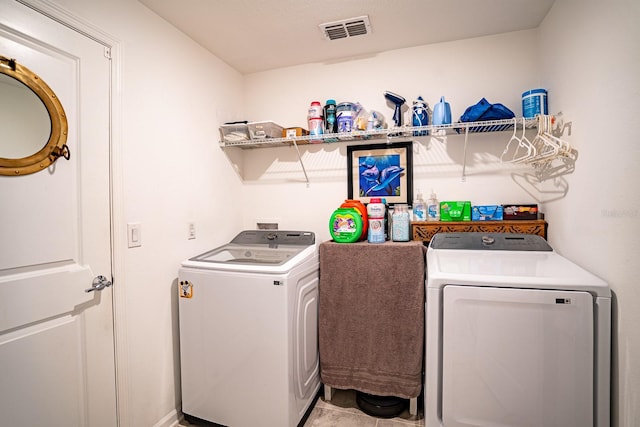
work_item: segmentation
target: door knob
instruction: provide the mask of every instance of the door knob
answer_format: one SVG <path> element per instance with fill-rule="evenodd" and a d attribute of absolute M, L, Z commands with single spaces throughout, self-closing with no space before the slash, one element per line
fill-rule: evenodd
<path fill-rule="evenodd" d="M 92 286 L 91 288 L 85 289 L 85 292 L 99 291 L 105 288 L 106 287 L 110 287 L 112 284 L 112 282 L 108 280 L 105 276 L 99 275 L 93 279 Z"/>

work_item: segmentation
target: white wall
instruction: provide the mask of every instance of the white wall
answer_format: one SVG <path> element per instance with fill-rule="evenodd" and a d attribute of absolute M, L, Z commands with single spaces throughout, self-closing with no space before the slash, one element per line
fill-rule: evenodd
<path fill-rule="evenodd" d="M 123 201 L 125 222 L 141 222 L 143 247 L 137 248 L 116 247 L 116 251 L 124 257 L 124 272 L 115 278 L 115 285 L 125 292 L 124 307 L 119 307 L 120 320 L 126 322 L 126 332 L 119 342 L 126 342 L 126 361 L 117 368 L 127 374 L 128 383 L 120 386 L 127 392 L 121 402 L 122 426 L 140 426 L 169 425 L 177 419 L 180 401 L 177 307 L 177 273 L 181 261 L 227 241 L 242 227 L 239 217 L 241 206 L 234 202 L 242 187 L 238 176 L 218 146 L 218 126 L 242 110 L 242 76 L 134 0 L 91 1 L 81 0 L 55 0 L 59 5 L 120 41 L 121 91 L 121 134 L 116 136 L 123 157 L 115 162 L 122 170 L 123 186 L 114 190 Z M 197 236 L 196 240 L 187 240 L 188 221 L 195 221 Z M 114 231 L 124 236 L 126 229 Z"/>
<path fill-rule="evenodd" d="M 565 177 L 570 190 L 563 199 L 544 204 L 550 226 L 550 241 L 558 251 L 608 281 L 614 293 L 613 394 L 613 426 L 637 426 L 640 415 L 640 335 L 636 330 L 640 322 L 640 288 L 637 283 L 637 261 L 640 256 L 640 193 L 637 188 L 640 178 L 640 147 L 638 143 L 640 92 L 640 54 L 637 43 L 640 38 L 640 3 L 634 0 L 617 0 L 604 3 L 597 1 L 557 0 L 540 29 L 540 61 L 542 65 L 543 85 L 549 89 L 550 106 L 555 110 L 563 110 L 573 123 L 572 142 L 580 152 L 575 173 Z"/>
<path fill-rule="evenodd" d="M 284 126 L 301 126 L 306 128 L 306 111 L 311 101 L 317 100 L 323 103 L 329 98 L 344 101 L 358 101 L 368 110 L 380 111 L 390 123 L 394 109 L 384 100 L 383 91 L 388 90 L 407 98 L 409 106 L 419 94 L 432 106 L 443 94 L 451 105 L 453 118 L 457 120 L 467 107 L 476 103 L 484 96 L 491 103 L 503 103 L 521 117 L 521 92 L 540 86 L 539 65 L 536 59 L 537 31 L 530 30 L 507 34 L 398 50 L 340 62 L 311 64 L 252 74 L 245 77 L 245 101 L 248 120 L 272 120 Z M 302 228 L 314 230 L 322 241 L 329 239 L 328 221 L 332 213 L 347 196 L 346 148 L 344 143 L 302 146 L 301 151 L 310 182 L 307 186 L 294 147 L 245 150 L 243 175 L 245 187 L 244 195 L 247 208 L 244 217 L 244 227 L 253 227 L 257 218 L 280 218 L 280 228 Z M 478 204 L 511 203 L 535 203 L 533 197 L 510 177 L 510 173 L 518 173 L 520 169 L 500 164 L 499 158 L 511 134 L 473 134 L 469 140 L 466 166 L 468 177 L 462 182 L 462 172 L 464 139 L 462 135 L 448 136 L 445 141 L 427 138 L 420 143 L 414 143 L 414 190 L 421 189 L 427 198 L 432 188 L 441 200 L 470 200 Z M 408 123 L 410 117 L 406 111 L 403 122 Z"/>

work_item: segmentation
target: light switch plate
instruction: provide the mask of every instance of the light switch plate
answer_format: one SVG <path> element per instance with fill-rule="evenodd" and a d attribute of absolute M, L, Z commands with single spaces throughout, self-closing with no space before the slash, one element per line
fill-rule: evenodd
<path fill-rule="evenodd" d="M 128 247 L 131 248 L 138 247 L 142 246 L 141 225 L 140 223 L 127 223 L 127 237 Z"/>

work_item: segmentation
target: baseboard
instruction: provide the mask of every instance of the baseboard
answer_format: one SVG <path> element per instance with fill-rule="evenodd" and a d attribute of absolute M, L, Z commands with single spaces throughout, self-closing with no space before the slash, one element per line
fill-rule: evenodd
<path fill-rule="evenodd" d="M 183 418 L 182 413 L 174 409 L 155 424 L 153 427 L 176 427 Z"/>

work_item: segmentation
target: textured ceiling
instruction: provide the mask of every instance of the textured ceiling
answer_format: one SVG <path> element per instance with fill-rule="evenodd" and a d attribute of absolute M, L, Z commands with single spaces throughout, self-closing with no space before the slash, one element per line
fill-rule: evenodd
<path fill-rule="evenodd" d="M 314 0 L 138 0 L 234 68 L 243 74 L 307 63 L 328 62 L 390 50 L 535 28 L 539 26 L 555 0 Z M 367 15 L 372 26 L 370 34 L 329 41 L 319 28 L 319 24 Z"/>

